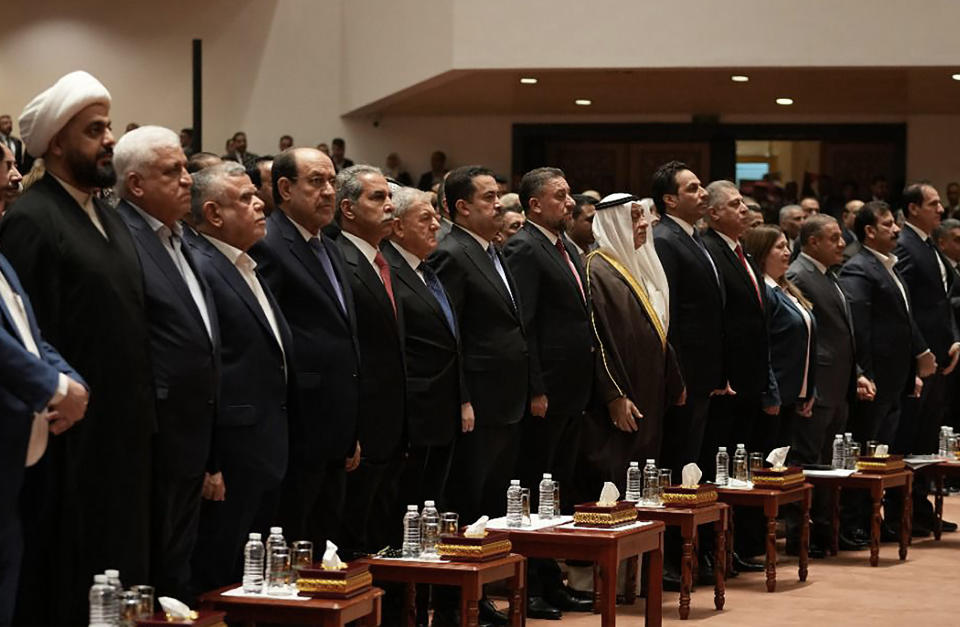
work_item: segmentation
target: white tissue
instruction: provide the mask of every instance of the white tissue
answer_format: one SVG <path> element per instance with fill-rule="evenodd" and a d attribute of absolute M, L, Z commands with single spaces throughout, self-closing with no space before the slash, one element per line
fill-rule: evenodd
<path fill-rule="evenodd" d="M 338 570 L 342 569 L 346 566 L 339 558 L 338 553 L 337 555 L 338 547 L 331 541 L 327 540 L 326 545 L 326 549 L 322 559 L 322 568 L 326 570 Z"/>
<path fill-rule="evenodd" d="M 784 469 L 787 457 L 790 447 L 788 446 L 777 448 L 771 451 L 766 460 L 769 463 L 776 469 Z"/>
<path fill-rule="evenodd" d="M 884 444 L 880 444 L 876 447 L 874 455 L 877 457 L 884 457 L 888 456 L 888 445 Z"/>
<path fill-rule="evenodd" d="M 702 474 L 701 470 L 696 463 L 688 463 L 682 468 L 681 475 L 682 480 L 681 485 L 686 488 L 696 488 L 699 484 Z"/>
<path fill-rule="evenodd" d="M 598 505 L 603 506 L 612 506 L 616 504 L 619 498 L 620 493 L 616 485 L 611 482 L 605 482 L 601 491 L 599 500 L 598 501 Z"/>
<path fill-rule="evenodd" d="M 480 517 L 477 521 L 468 526 L 464 532 L 464 536 L 472 538 L 484 537 L 487 524 L 489 520 L 488 516 L 485 515 Z"/>
<path fill-rule="evenodd" d="M 197 614 L 191 610 L 185 603 L 173 598 L 164 596 L 159 598 L 158 600 L 165 614 L 176 620 L 196 620 Z"/>

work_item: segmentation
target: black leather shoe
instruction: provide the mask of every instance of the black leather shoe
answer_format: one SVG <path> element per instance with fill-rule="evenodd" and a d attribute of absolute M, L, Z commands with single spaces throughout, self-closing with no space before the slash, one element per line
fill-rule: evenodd
<path fill-rule="evenodd" d="M 576 612 L 593 612 L 593 601 L 579 598 L 575 596 L 564 586 L 545 594 L 545 597 L 548 603 L 563 612 L 569 611 Z"/>
<path fill-rule="evenodd" d="M 932 534 L 932 530 L 924 525 L 914 524 L 911 531 L 912 537 L 917 538 L 924 538 L 928 537 Z"/>
<path fill-rule="evenodd" d="M 593 601 L 594 597 L 594 593 L 592 591 L 578 590 L 566 586 L 565 589 L 573 596 L 578 599 Z"/>
<path fill-rule="evenodd" d="M 680 576 L 674 573 L 664 572 L 662 583 L 662 588 L 664 591 L 675 592 L 680 592 L 681 588 L 681 580 Z"/>
<path fill-rule="evenodd" d="M 942 532 L 956 532 L 958 528 L 957 523 L 952 522 L 944 520 L 942 522 Z"/>
<path fill-rule="evenodd" d="M 528 618 L 555 620 L 560 620 L 562 617 L 562 612 L 558 609 L 550 604 L 542 597 L 528 597 L 526 612 Z"/>
<path fill-rule="evenodd" d="M 811 543 L 808 548 L 808 558 L 813 559 L 824 559 L 826 556 L 826 552 L 823 547 L 815 543 Z M 799 544 L 791 543 L 789 541 L 786 545 L 786 554 L 790 556 L 799 556 L 800 550 Z"/>
<path fill-rule="evenodd" d="M 509 621 L 508 615 L 496 609 L 495 605 L 487 597 L 483 597 L 478 603 L 479 615 L 480 620 L 489 622 L 494 625 L 507 625 Z"/>
<path fill-rule="evenodd" d="M 838 538 L 838 549 L 844 551 L 855 551 L 864 550 L 869 547 L 869 542 L 865 542 L 850 538 L 841 533 Z"/>
<path fill-rule="evenodd" d="M 881 542 L 887 543 L 892 542 L 899 542 L 900 538 L 900 530 L 889 525 L 884 524 L 881 529 Z"/>
<path fill-rule="evenodd" d="M 733 562 L 736 570 L 742 573 L 745 572 L 765 572 L 765 565 L 757 562 L 741 559 L 739 555 L 735 552 L 733 555 Z"/>
<path fill-rule="evenodd" d="M 856 528 L 847 532 L 841 531 L 840 534 L 856 542 L 860 542 L 869 544 L 870 538 L 870 533 L 862 528 Z"/>

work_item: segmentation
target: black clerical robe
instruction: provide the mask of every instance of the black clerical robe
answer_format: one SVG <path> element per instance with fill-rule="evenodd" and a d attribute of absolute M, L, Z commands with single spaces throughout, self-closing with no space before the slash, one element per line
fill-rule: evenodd
<path fill-rule="evenodd" d="M 598 347 L 595 371 L 595 398 L 584 427 L 583 458 L 583 473 L 593 487 L 604 481 L 613 481 L 624 493 L 626 469 L 630 461 L 643 461 L 648 458 L 659 459 L 663 430 L 663 419 L 667 407 L 677 401 L 683 389 L 683 383 L 676 357 L 652 308 L 640 299 L 646 297 L 643 287 L 611 256 L 596 250 L 587 257 L 587 286 L 592 312 L 593 327 Z M 624 396 L 629 398 L 643 415 L 637 432 L 624 432 L 612 425 L 606 403 Z"/>

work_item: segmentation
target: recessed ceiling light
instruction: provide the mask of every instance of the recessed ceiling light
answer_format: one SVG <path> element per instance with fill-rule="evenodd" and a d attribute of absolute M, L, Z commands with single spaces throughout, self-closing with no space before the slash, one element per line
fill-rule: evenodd
<path fill-rule="evenodd" d="M 789 98 L 777 98 L 775 102 L 779 105 L 788 106 L 794 104 L 794 103 L 793 99 Z"/>
<path fill-rule="evenodd" d="M 951 78 L 956 81 L 960 81 L 960 73 L 956 74 L 953 74 Z"/>
<path fill-rule="evenodd" d="M 747 82 L 749 81 L 749 77 L 745 75 L 732 75 L 730 79 L 734 82 Z"/>
<path fill-rule="evenodd" d="M 527 84 L 531 85 L 533 84 L 537 84 L 538 80 L 538 79 L 531 77 L 523 77 L 519 79 L 522 84 Z"/>
<path fill-rule="evenodd" d="M 576 99 L 574 104 L 581 106 L 588 106 L 592 104 L 592 101 L 588 99 Z"/>

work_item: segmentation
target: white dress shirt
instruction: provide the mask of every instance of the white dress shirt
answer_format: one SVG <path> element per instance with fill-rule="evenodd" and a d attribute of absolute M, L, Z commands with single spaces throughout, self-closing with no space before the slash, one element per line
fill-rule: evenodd
<path fill-rule="evenodd" d="M 92 195 L 81 190 L 64 181 L 52 173 L 51 176 L 59 183 L 78 204 L 87 215 L 93 224 L 104 237 L 108 239 L 105 230 L 95 209 Z"/>
<path fill-rule="evenodd" d="M 396 242 L 392 243 L 417 276 L 426 285 L 425 279 L 419 265 L 423 262 L 417 256 L 407 250 Z"/>
<path fill-rule="evenodd" d="M 864 248 L 871 252 L 881 263 L 885 267 L 899 289 L 908 312 L 910 312 L 909 300 L 905 289 L 899 277 L 894 270 L 894 268 L 898 260 L 895 254 L 886 255 L 864 244 Z"/>

